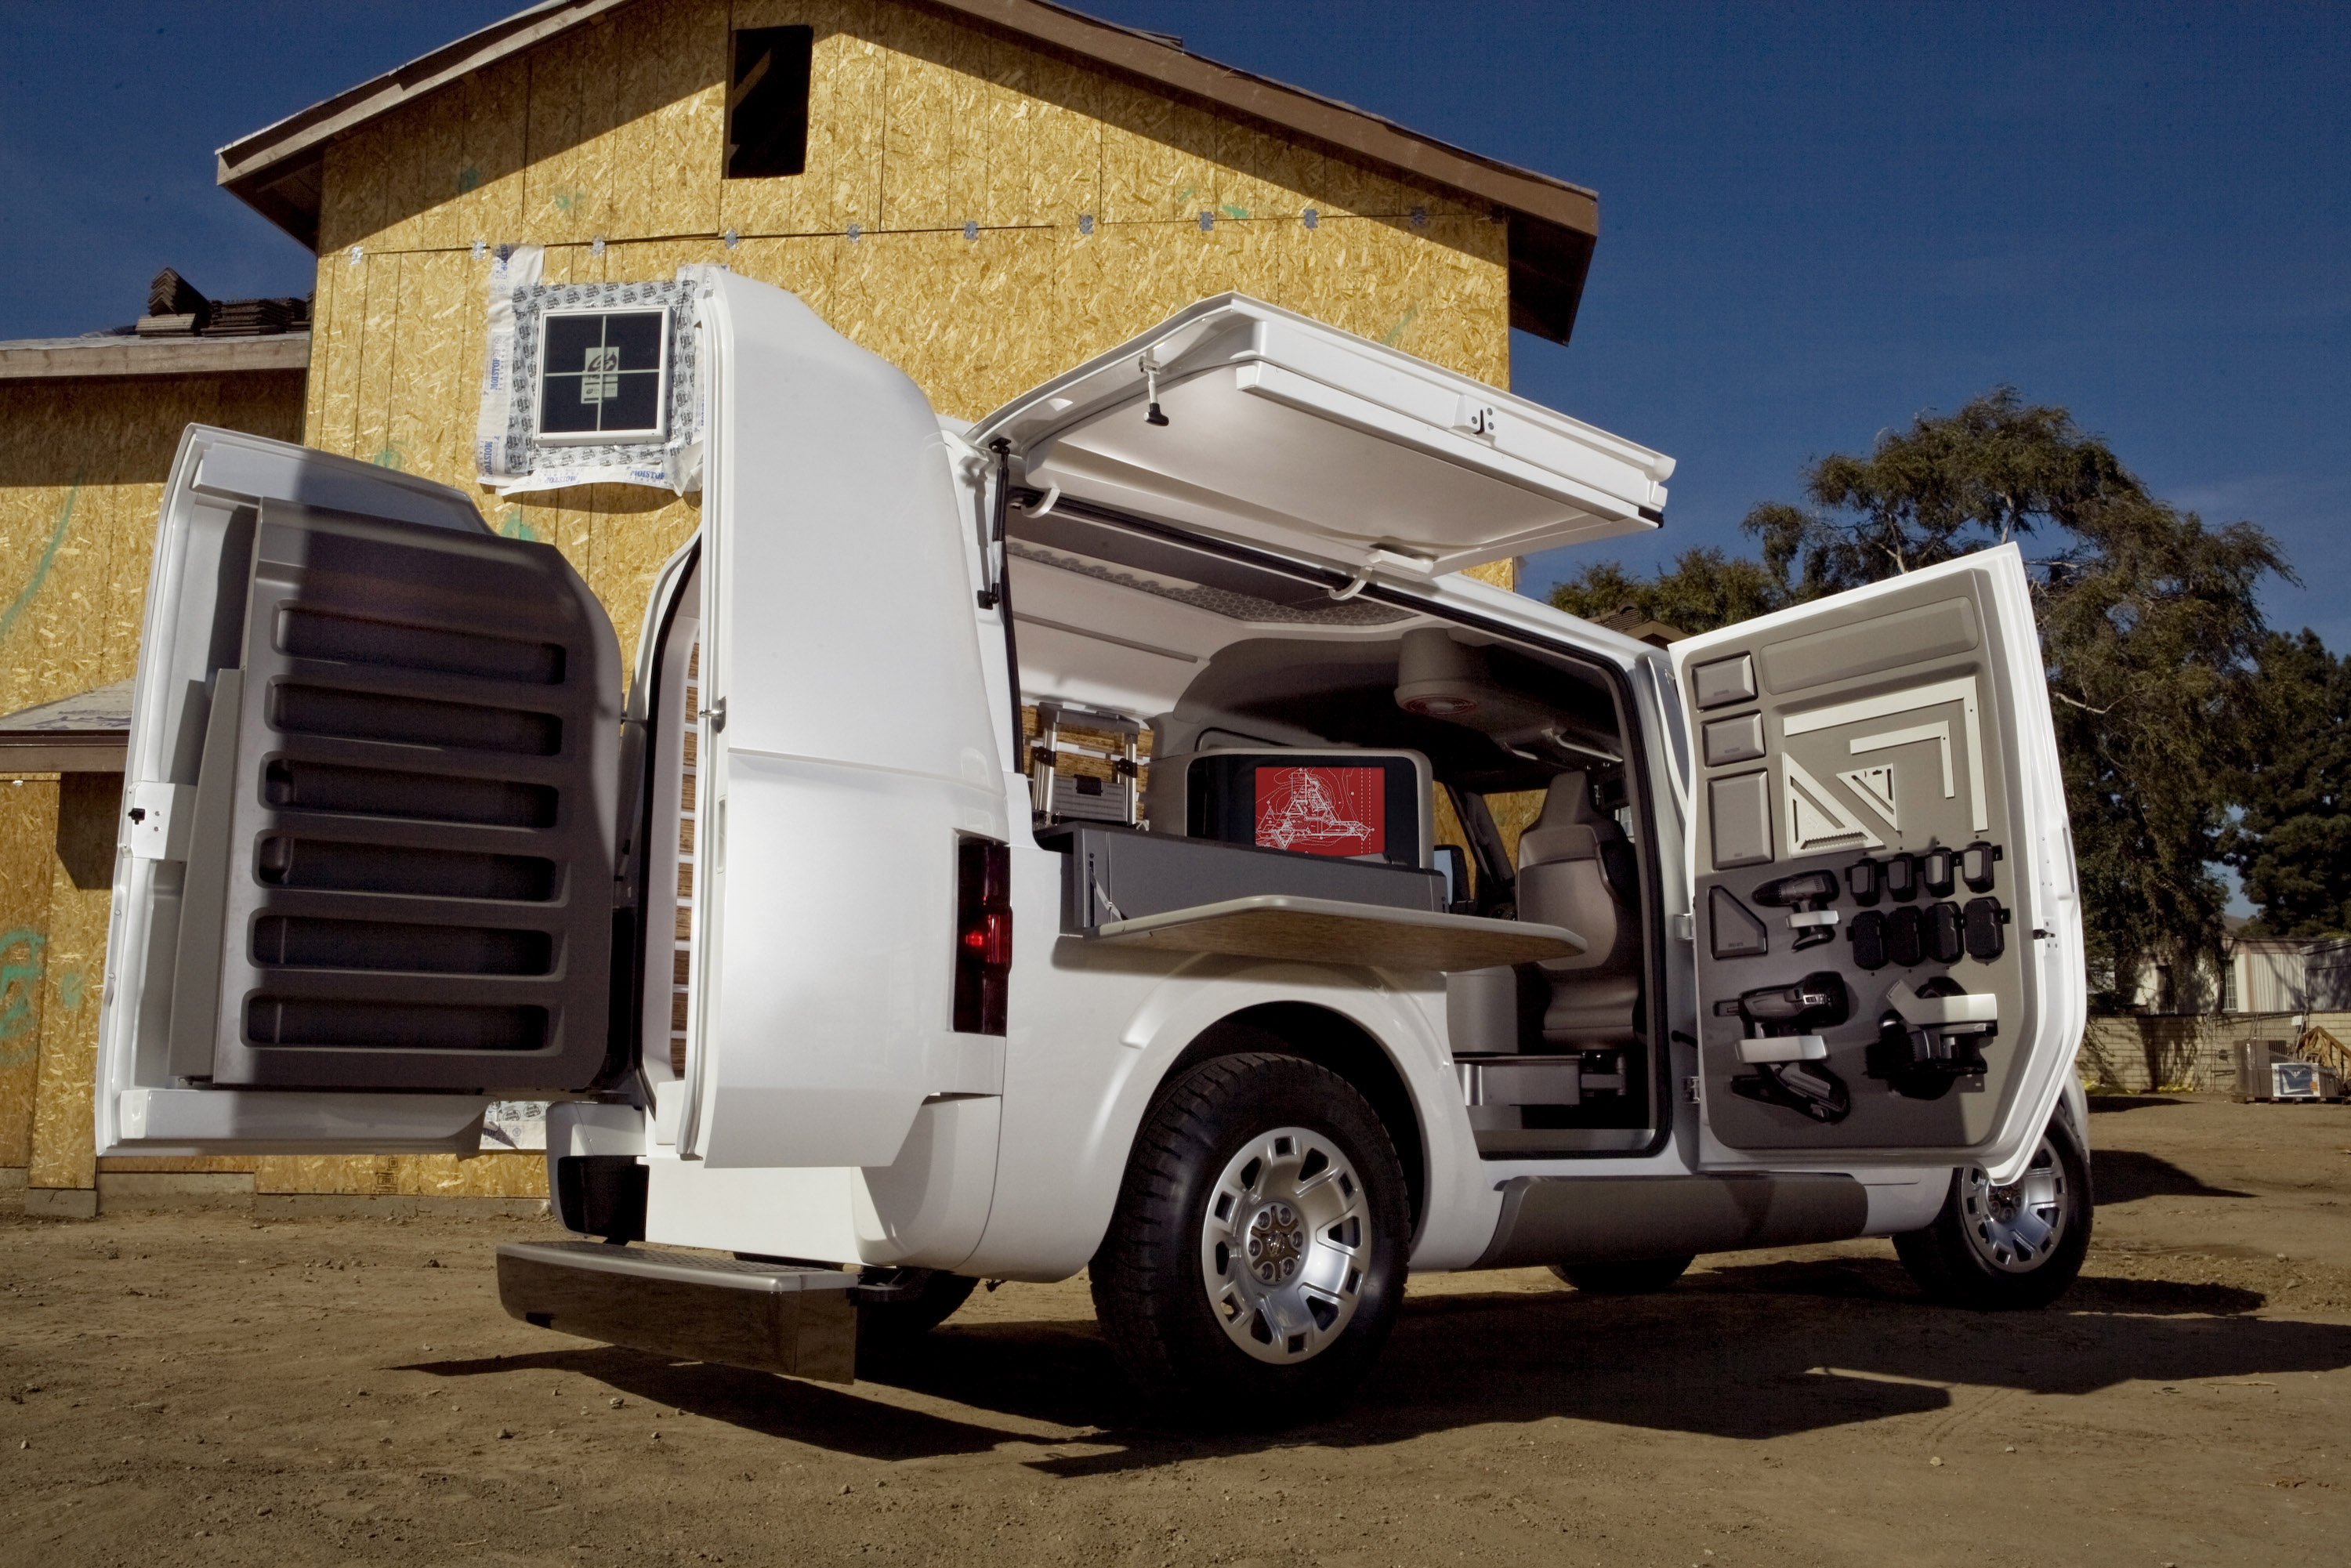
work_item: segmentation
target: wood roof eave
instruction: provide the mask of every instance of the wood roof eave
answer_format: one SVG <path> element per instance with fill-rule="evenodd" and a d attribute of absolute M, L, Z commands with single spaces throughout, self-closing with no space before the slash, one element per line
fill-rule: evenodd
<path fill-rule="evenodd" d="M 1452 146 L 1345 104 L 1186 52 L 1161 39 L 1040 0 L 915 0 L 918 4 L 1087 66 L 1108 70 L 1343 156 L 1393 170 L 1488 204 L 1510 225 L 1511 326 L 1565 342 L 1573 323 L 1599 224 L 1597 196 L 1590 190 Z M 216 182 L 313 251 L 317 247 L 321 163 L 328 141 L 470 74 L 611 13 L 632 0 L 545 0 L 533 6 L 233 142 L 218 152 Z"/>

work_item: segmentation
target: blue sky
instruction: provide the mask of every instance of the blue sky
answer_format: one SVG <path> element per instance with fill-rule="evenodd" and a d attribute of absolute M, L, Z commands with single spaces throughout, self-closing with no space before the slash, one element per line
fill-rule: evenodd
<path fill-rule="evenodd" d="M 1677 456 L 1667 529 L 1613 552 L 1641 567 L 1699 542 L 1739 548 L 1738 520 L 1755 501 L 1792 497 L 1802 463 L 2004 382 L 2071 409 L 2164 495 L 2216 520 L 2253 519 L 2282 538 L 2304 582 L 2266 594 L 2272 618 L 2351 651 L 2351 6 L 2338 5 L 1577 5 L 1091 0 L 1096 15 L 1181 36 L 1194 50 L 1357 104 L 1437 136 L 1597 189 L 1604 229 L 1573 344 L 1518 338 L 1516 390 Z M 508 11 L 508 3 L 220 0 L 208 5 L 0 4 L 0 180 L 12 193 L 10 231 L 0 244 L 0 338 L 70 333 L 129 320 L 156 267 L 174 264 L 214 296 L 307 292 L 308 256 L 211 183 L 215 147 Z M 1573 554 L 1535 559 L 1533 590 L 1576 569 Z"/>

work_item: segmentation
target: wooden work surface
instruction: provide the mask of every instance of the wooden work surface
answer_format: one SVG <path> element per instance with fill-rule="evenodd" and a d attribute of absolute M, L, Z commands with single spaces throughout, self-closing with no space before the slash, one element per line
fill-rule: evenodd
<path fill-rule="evenodd" d="M 1261 894 L 1102 925 L 1092 940 L 1119 946 L 1395 968 L 1460 971 L 1574 956 L 1587 950 L 1586 941 L 1565 928 L 1516 921 L 1409 910 L 1281 894 Z"/>

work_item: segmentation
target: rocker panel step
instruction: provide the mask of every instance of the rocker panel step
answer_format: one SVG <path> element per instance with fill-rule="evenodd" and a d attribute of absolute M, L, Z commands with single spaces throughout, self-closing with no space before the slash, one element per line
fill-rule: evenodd
<path fill-rule="evenodd" d="M 843 1384 L 854 1380 L 857 1311 L 848 1292 L 859 1281 L 856 1273 L 743 1261 L 590 1241 L 500 1244 L 497 1263 L 501 1305 L 514 1318 L 580 1337 L 672 1356 Z"/>

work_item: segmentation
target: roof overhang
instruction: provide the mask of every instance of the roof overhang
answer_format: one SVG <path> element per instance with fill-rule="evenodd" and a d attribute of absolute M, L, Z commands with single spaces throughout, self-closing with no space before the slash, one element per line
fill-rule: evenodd
<path fill-rule="evenodd" d="M 1188 53 L 1164 39 L 1039 0 L 914 0 L 918 4 L 1097 69 L 1104 69 L 1347 159 L 1388 168 L 1485 204 L 1509 225 L 1510 325 L 1563 343 L 1572 330 L 1598 229 L 1597 197 L 1592 191 L 1452 146 L 1351 106 Z M 317 249 L 325 147 L 332 140 L 468 75 L 631 4 L 633 0 L 547 0 L 229 144 L 218 152 L 217 182 L 308 247 Z"/>
<path fill-rule="evenodd" d="M 129 378 L 306 370 L 311 340 L 308 332 L 246 337 L 147 339 L 121 336 L 0 341 L 0 382 L 23 380 Z"/>
<path fill-rule="evenodd" d="M 0 774 L 96 772 L 119 773 L 125 771 L 132 682 L 128 679 L 0 717 Z"/>

